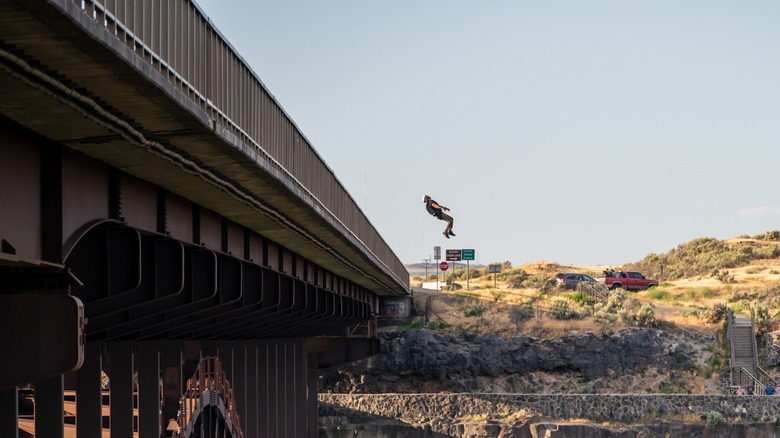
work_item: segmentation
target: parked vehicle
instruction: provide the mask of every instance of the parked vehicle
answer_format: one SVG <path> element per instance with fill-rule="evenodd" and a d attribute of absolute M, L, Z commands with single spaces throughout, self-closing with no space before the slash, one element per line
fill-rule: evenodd
<path fill-rule="evenodd" d="M 592 277 L 585 274 L 577 273 L 558 273 L 555 278 L 558 286 L 562 288 L 567 289 L 576 290 L 578 285 L 583 282 L 598 283 L 598 281 Z"/>
<path fill-rule="evenodd" d="M 609 289 L 622 288 L 628 290 L 644 290 L 658 285 L 658 281 L 653 279 L 647 279 L 644 275 L 639 272 L 633 271 L 605 271 L 605 283 Z"/>

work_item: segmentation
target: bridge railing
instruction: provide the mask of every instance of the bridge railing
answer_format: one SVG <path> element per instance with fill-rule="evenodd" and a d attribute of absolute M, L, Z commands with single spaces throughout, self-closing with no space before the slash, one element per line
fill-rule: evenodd
<path fill-rule="evenodd" d="M 394 275 L 400 283 L 408 286 L 408 272 L 331 170 L 254 72 L 193 1 L 187 0 L 171 0 L 163 2 L 156 0 L 71 0 L 76 6 L 166 78 L 168 82 L 211 117 L 214 131 L 225 138 L 235 138 L 245 145 L 244 152 L 261 165 L 272 168 L 275 174 L 280 175 L 299 192 L 309 194 L 318 209 L 328 212 Z"/>

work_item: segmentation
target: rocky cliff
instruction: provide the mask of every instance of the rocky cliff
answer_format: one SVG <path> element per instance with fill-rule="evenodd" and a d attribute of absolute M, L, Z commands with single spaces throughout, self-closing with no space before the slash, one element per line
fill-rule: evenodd
<path fill-rule="evenodd" d="M 716 334 L 704 335 L 684 332 L 672 333 L 660 330 L 632 328 L 606 337 L 592 332 L 572 333 L 563 337 L 547 339 L 524 336 L 506 338 L 496 335 L 478 335 L 461 332 L 445 332 L 422 330 L 380 332 L 381 350 L 379 355 L 335 369 L 325 370 L 320 376 L 320 392 L 353 393 L 479 392 L 538 393 L 620 393 L 664 391 L 666 387 L 672 392 L 690 392 L 694 389 L 687 384 L 696 364 L 708 362 L 712 355 L 703 348 L 717 342 Z"/>

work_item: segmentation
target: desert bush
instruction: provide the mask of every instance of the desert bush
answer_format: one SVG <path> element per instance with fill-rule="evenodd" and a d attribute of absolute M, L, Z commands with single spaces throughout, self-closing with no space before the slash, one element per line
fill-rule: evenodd
<path fill-rule="evenodd" d="M 583 292 L 579 291 L 579 292 L 572 293 L 570 294 L 566 294 L 565 297 L 577 303 L 582 305 L 586 305 L 590 300 L 590 295 L 587 294 Z"/>
<path fill-rule="evenodd" d="M 766 297 L 766 292 L 762 292 L 751 290 L 752 291 L 739 290 L 731 292 L 727 298 L 727 302 L 731 303 L 743 301 L 750 301 L 761 300 Z"/>
<path fill-rule="evenodd" d="M 711 274 L 712 277 L 715 278 L 724 283 L 732 283 L 736 280 L 734 276 L 730 274 L 728 270 L 721 270 L 715 269 Z"/>
<path fill-rule="evenodd" d="M 772 241 L 780 241 L 780 231 L 776 230 L 772 230 L 774 231 L 768 231 L 764 233 L 754 236 L 753 238 L 757 240 Z"/>
<path fill-rule="evenodd" d="M 595 387 L 594 382 L 590 381 L 576 388 L 575 392 L 573 393 L 580 394 L 594 394 L 595 392 Z"/>
<path fill-rule="evenodd" d="M 467 317 L 478 317 L 483 315 L 486 310 L 486 308 L 480 305 L 476 305 L 466 309 L 464 312 L 464 316 Z"/>
<path fill-rule="evenodd" d="M 761 337 L 770 331 L 771 316 L 766 306 L 758 305 L 755 309 L 755 320 L 756 336 Z"/>
<path fill-rule="evenodd" d="M 541 292 L 546 293 L 550 292 L 555 289 L 556 284 L 554 278 L 544 275 L 534 275 L 529 277 L 522 282 L 522 286 L 526 288 L 530 288 L 537 289 Z"/>
<path fill-rule="evenodd" d="M 498 280 L 503 281 L 510 285 L 516 286 L 520 286 L 529 278 L 529 274 L 522 269 L 518 268 L 505 271 L 498 275 Z"/>
<path fill-rule="evenodd" d="M 611 291 L 611 292 L 607 302 L 607 306 L 611 309 L 616 311 L 622 307 L 624 302 L 626 298 L 626 292 L 622 289 L 618 289 Z"/>
<path fill-rule="evenodd" d="M 519 329 L 521 328 L 525 321 L 532 319 L 534 316 L 533 302 L 529 300 L 522 304 L 510 307 L 508 314 L 510 321 Z"/>
<path fill-rule="evenodd" d="M 706 274 L 718 270 L 731 269 L 748 264 L 754 260 L 776 258 L 780 257 L 780 245 L 774 244 L 761 244 L 751 241 L 744 241 L 731 244 L 712 238 L 698 238 L 686 243 L 682 244 L 665 254 L 650 254 L 641 261 L 623 266 L 627 270 L 637 270 L 642 272 L 646 275 L 664 280 L 672 280 Z M 780 242 L 780 231 L 771 231 L 758 236 L 754 239 L 772 242 Z"/>
<path fill-rule="evenodd" d="M 553 303 L 549 313 L 552 319 L 561 320 L 579 319 L 580 317 L 579 313 L 570 307 L 568 301 L 564 299 L 556 299 Z"/>
<path fill-rule="evenodd" d="M 719 412 L 715 411 L 711 411 L 707 414 L 706 421 L 706 427 L 710 428 L 714 428 L 715 427 L 719 424 L 724 421 L 722 416 Z"/>
<path fill-rule="evenodd" d="M 653 305 L 649 303 L 641 305 L 638 304 L 629 309 L 624 309 L 619 313 L 623 321 L 630 325 L 640 327 L 651 327 L 655 325 L 656 321 Z"/>
<path fill-rule="evenodd" d="M 617 321 L 618 317 L 617 313 L 606 304 L 604 303 L 596 303 L 594 307 L 593 317 L 594 321 L 602 325 L 610 325 Z"/>
<path fill-rule="evenodd" d="M 507 293 L 506 291 L 496 290 L 491 290 L 490 293 L 494 300 L 494 302 L 497 302 L 501 300 L 506 297 Z"/>
<path fill-rule="evenodd" d="M 595 322 L 604 325 L 611 325 L 618 320 L 618 313 L 623 306 L 625 299 L 625 292 L 621 289 L 617 289 L 610 292 L 609 300 L 605 303 L 597 303 L 594 305 L 593 316 Z"/>
<path fill-rule="evenodd" d="M 428 325 L 427 329 L 434 330 L 444 329 L 448 327 L 448 323 L 441 321 L 431 321 Z"/>

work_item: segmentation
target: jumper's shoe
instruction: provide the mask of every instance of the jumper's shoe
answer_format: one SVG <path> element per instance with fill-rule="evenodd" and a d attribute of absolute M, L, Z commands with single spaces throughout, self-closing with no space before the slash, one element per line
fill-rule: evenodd
<path fill-rule="evenodd" d="M 446 231 L 442 233 L 444 234 L 443 235 L 447 238 L 449 239 L 449 235 Z"/>
<path fill-rule="evenodd" d="M 455 233 L 454 233 L 451 231 L 449 231 L 449 235 L 452 236 L 456 236 Z"/>

